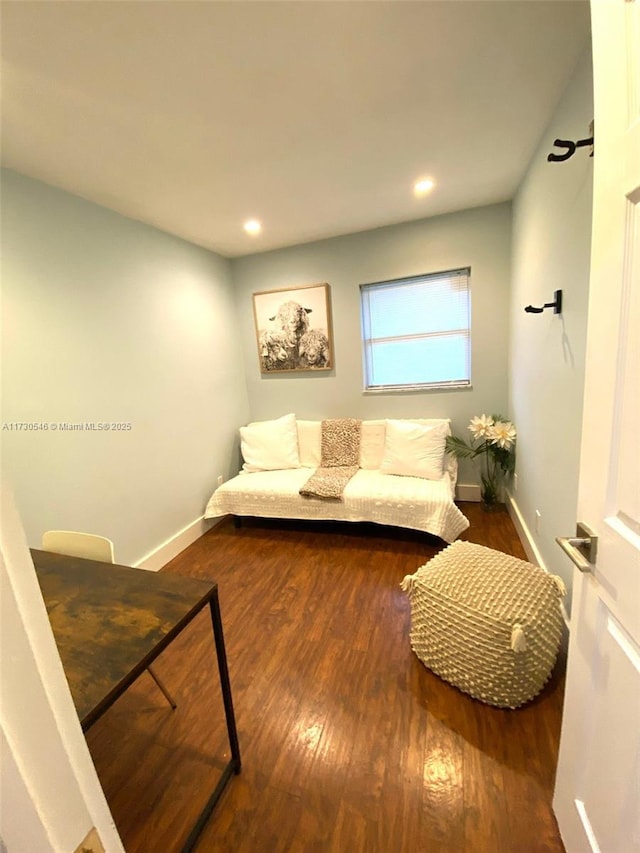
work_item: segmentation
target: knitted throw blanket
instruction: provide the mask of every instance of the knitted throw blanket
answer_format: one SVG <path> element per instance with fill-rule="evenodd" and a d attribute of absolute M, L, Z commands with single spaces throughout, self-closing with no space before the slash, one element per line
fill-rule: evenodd
<path fill-rule="evenodd" d="M 345 486 L 359 469 L 359 460 L 361 425 L 361 420 L 347 418 L 323 420 L 321 426 L 321 465 L 299 490 L 300 495 L 307 497 L 315 497 L 327 499 L 342 500 Z"/>

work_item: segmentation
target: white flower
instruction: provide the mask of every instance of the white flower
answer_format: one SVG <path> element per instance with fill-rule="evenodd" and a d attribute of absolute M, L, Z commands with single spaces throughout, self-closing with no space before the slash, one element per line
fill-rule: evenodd
<path fill-rule="evenodd" d="M 490 429 L 488 436 L 492 444 L 497 444 L 500 448 L 509 449 L 515 441 L 516 435 L 516 430 L 514 426 L 511 422 L 505 422 L 497 421 Z"/>
<path fill-rule="evenodd" d="M 494 424 L 493 417 L 484 415 L 472 417 L 468 428 L 473 434 L 474 438 L 491 437 Z"/>

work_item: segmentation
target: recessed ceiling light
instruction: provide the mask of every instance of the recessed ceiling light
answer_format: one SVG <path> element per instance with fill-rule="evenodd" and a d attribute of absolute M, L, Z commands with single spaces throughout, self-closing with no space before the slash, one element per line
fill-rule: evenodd
<path fill-rule="evenodd" d="M 415 195 L 419 196 L 424 195 L 431 191 L 435 185 L 435 181 L 430 178 L 424 178 L 417 181 L 414 186 L 414 191 Z"/>
<path fill-rule="evenodd" d="M 244 229 L 248 234 L 252 235 L 256 235 L 260 233 L 262 229 L 262 225 L 258 220 L 254 219 L 250 219 L 244 223 Z"/>

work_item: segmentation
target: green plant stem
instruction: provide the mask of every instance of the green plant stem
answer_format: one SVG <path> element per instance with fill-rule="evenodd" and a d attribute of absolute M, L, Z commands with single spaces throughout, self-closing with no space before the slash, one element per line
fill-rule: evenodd
<path fill-rule="evenodd" d="M 457 458 L 475 460 L 479 457 L 485 457 L 480 459 L 480 476 L 482 484 L 482 492 L 483 502 L 489 505 L 497 503 L 500 481 L 504 475 L 513 473 L 515 466 L 515 453 L 513 448 L 507 449 L 501 448 L 486 439 L 476 446 L 472 445 L 475 439 L 468 443 L 456 436 L 449 436 L 446 440 L 446 450 Z M 497 417 L 493 420 L 503 420 Z"/>

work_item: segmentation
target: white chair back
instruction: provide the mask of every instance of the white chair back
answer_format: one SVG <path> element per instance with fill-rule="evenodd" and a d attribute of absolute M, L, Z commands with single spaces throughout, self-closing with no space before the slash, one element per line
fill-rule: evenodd
<path fill-rule="evenodd" d="M 99 535 L 80 532 L 52 530 L 44 533 L 42 539 L 42 548 L 47 551 L 72 556 L 110 563 L 114 563 L 114 548 L 111 540 Z"/>

